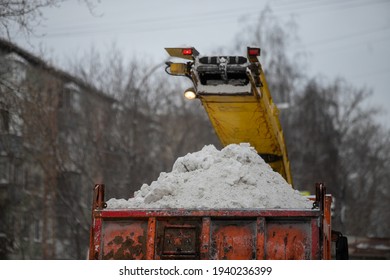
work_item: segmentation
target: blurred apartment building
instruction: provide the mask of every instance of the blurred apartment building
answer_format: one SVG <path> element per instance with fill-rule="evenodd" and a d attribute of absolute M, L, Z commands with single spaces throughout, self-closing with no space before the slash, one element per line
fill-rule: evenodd
<path fill-rule="evenodd" d="M 80 79 L 51 66 L 40 58 L 6 40 L 0 39 L 0 230 L 0 259 L 64 259 L 85 258 L 90 218 L 90 203 L 93 184 L 102 180 L 109 182 L 119 152 L 115 151 L 109 137 L 115 116 L 116 101 Z"/>

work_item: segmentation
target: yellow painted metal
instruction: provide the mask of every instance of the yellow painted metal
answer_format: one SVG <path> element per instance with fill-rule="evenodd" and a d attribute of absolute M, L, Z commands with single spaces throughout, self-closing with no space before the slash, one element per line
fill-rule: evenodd
<path fill-rule="evenodd" d="M 288 157 L 287 150 L 283 133 L 279 118 L 279 111 L 276 106 L 273 102 L 265 77 L 264 73 L 259 64 L 260 70 L 260 78 L 262 85 L 260 89 L 262 96 L 259 100 L 260 102 L 267 112 L 266 115 L 270 124 L 271 130 L 272 135 L 276 145 L 277 145 L 282 157 L 282 162 L 276 162 L 275 165 L 269 164 L 277 171 L 286 179 L 288 183 L 293 184 L 292 179 L 290 164 Z"/>
<path fill-rule="evenodd" d="M 253 87 L 252 95 L 247 96 L 226 94 L 227 95 L 201 95 L 199 97 L 222 144 L 225 146 L 229 144 L 247 142 L 255 148 L 259 154 L 273 155 L 281 158 L 281 160 L 270 162 L 271 167 L 285 178 L 288 183 L 292 184 L 292 180 L 285 142 L 279 119 L 279 111 L 272 100 L 263 71 L 260 66 L 260 78 L 262 85 L 261 87 Z"/>
<path fill-rule="evenodd" d="M 170 56 L 175 57 L 181 58 L 189 60 L 194 60 L 193 56 L 191 55 L 183 55 L 182 50 L 188 48 L 165 48 L 165 49 Z M 198 53 L 195 48 L 192 48 L 194 54 L 198 54 Z"/>
<path fill-rule="evenodd" d="M 170 66 L 170 73 L 176 75 L 182 75 L 189 74 L 188 70 L 187 69 L 187 65 L 184 63 L 171 63 Z"/>

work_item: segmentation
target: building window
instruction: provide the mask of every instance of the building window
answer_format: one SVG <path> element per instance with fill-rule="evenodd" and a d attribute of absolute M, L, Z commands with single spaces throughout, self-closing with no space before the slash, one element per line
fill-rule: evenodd
<path fill-rule="evenodd" d="M 0 133 L 8 133 L 10 128 L 10 119 L 9 110 L 4 107 L 6 106 L 2 103 L 0 103 Z"/>
<path fill-rule="evenodd" d="M 5 156 L 1 156 L 0 154 L 0 184 L 7 184 L 9 180 L 9 165 L 8 158 Z"/>
<path fill-rule="evenodd" d="M 36 242 L 40 242 L 42 238 L 41 224 L 39 219 L 35 218 L 34 221 L 34 241 Z"/>
<path fill-rule="evenodd" d="M 30 216 L 26 214 L 25 213 L 22 217 L 20 226 L 21 230 L 21 235 L 23 238 L 27 238 L 29 237 L 30 223 Z"/>
<path fill-rule="evenodd" d="M 14 176 L 14 180 L 15 184 L 22 185 L 22 187 L 25 183 L 25 172 L 24 167 L 22 163 L 17 163 L 19 164 L 16 164 L 15 163 L 13 172 Z"/>
<path fill-rule="evenodd" d="M 65 84 L 63 89 L 61 93 L 60 92 L 59 108 L 64 109 L 71 110 L 76 112 L 80 112 L 81 110 L 81 103 L 80 88 L 76 85 L 72 83 L 68 83 L 66 84 Z"/>
<path fill-rule="evenodd" d="M 20 136 L 22 135 L 22 126 L 23 122 L 20 116 L 19 116 L 10 110 L 9 109 L 3 102 L 0 102 L 0 134 L 10 134 Z"/>
<path fill-rule="evenodd" d="M 9 127 L 9 131 L 12 135 L 21 136 L 22 136 L 22 131 L 23 123 L 22 118 L 18 115 L 14 113 L 11 113 L 9 120 L 10 122 Z"/>
<path fill-rule="evenodd" d="M 10 81 L 12 85 L 17 86 L 21 84 L 26 78 L 26 67 L 28 66 L 28 62 L 23 58 L 17 54 L 15 53 L 9 53 L 9 54 L 5 56 L 5 59 L 4 64 L 6 64 L 6 69 L 9 76 L 8 77 L 9 83 Z"/>
<path fill-rule="evenodd" d="M 58 213 L 57 218 L 57 234 L 58 238 L 63 239 L 70 238 L 71 234 L 70 227 L 75 221 L 75 217 L 73 217 L 73 221 L 70 217 L 70 206 L 77 205 L 80 201 L 80 195 L 82 186 L 81 177 L 80 173 L 71 171 L 66 171 L 61 173 L 57 179 L 58 185 L 57 183 L 58 189 L 57 195 L 56 212 Z"/>

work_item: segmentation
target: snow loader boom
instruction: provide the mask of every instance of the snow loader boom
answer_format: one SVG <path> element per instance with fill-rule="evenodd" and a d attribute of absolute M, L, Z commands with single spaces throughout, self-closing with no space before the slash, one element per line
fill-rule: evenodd
<path fill-rule="evenodd" d="M 190 99 L 198 98 L 204 107 L 215 130 L 223 146 L 236 143 L 248 142 L 256 149 L 258 153 L 274 170 L 282 175 L 288 183 L 292 185 L 292 179 L 290 171 L 290 166 L 283 134 L 279 119 L 279 110 L 273 102 L 261 65 L 257 57 L 260 55 L 260 49 L 248 47 L 247 52 L 247 57 L 239 56 L 200 56 L 198 51 L 194 48 L 165 48 L 171 57 L 177 57 L 188 61 L 182 62 L 167 62 L 166 72 L 171 75 L 188 77 L 193 81 L 193 87 L 185 91 L 185 96 Z"/>
<path fill-rule="evenodd" d="M 339 233 L 331 229 L 331 208 L 332 196 L 326 193 L 326 187 L 319 183 L 316 187 L 316 195 L 309 198 L 313 201 L 313 209 L 213 208 L 209 209 L 161 208 L 156 209 L 108 207 L 104 197 L 105 185 L 95 184 L 92 205 L 92 221 L 91 225 L 89 259 L 120 259 L 143 260 L 182 259 L 220 260 L 281 259 L 331 259 L 332 251 L 331 242 L 336 241 L 336 259 L 346 259 L 348 255 L 346 239 Z M 198 98 L 203 105 L 219 138 L 224 146 L 235 143 L 248 142 L 257 150 L 258 154 L 286 179 L 287 183 L 292 183 L 288 158 L 284 138 L 278 116 L 278 110 L 272 100 L 261 65 L 257 58 L 260 54 L 260 48 L 247 48 L 247 57 L 237 56 L 202 56 L 193 48 L 166 48 L 167 52 L 173 57 L 177 57 L 186 60 L 179 62 L 167 62 L 166 72 L 171 75 L 189 77 L 193 83 L 193 87 L 185 91 L 186 98 Z"/>

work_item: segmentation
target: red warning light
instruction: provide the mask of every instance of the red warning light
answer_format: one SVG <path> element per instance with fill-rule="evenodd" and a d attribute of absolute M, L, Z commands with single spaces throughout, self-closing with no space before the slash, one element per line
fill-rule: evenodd
<path fill-rule="evenodd" d="M 193 53 L 193 49 L 191 48 L 186 48 L 182 49 L 182 54 L 185 55 L 192 55 Z"/>
<path fill-rule="evenodd" d="M 260 56 L 260 48 L 248 48 L 248 55 L 251 56 Z"/>

